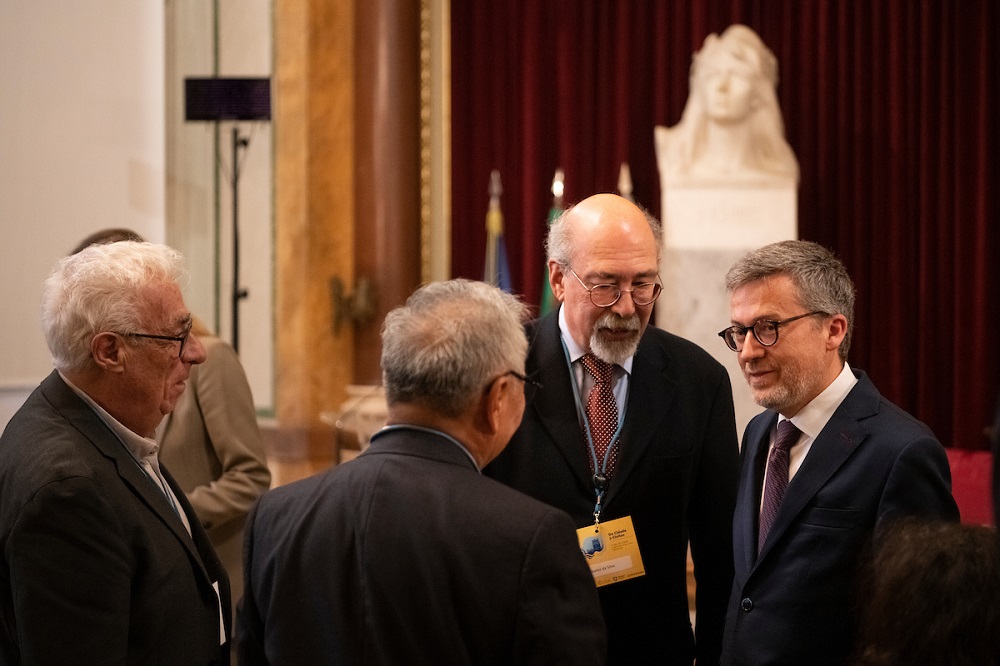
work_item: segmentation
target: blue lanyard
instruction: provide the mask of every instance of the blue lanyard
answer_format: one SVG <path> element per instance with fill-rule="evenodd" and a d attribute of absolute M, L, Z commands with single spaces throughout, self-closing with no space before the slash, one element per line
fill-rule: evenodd
<path fill-rule="evenodd" d="M 560 335 L 560 340 L 570 373 L 570 382 L 579 419 L 583 427 L 595 473 L 592 478 L 595 494 L 595 504 L 594 513 L 595 527 L 599 522 L 603 501 L 609 485 L 607 471 L 610 455 L 614 447 L 618 445 L 624 421 L 624 410 L 602 460 L 599 464 L 589 421 L 581 397 L 577 378 L 573 370 L 573 365 L 564 339 Z M 630 387 L 631 382 L 626 383 L 625 405 L 627 406 Z"/>

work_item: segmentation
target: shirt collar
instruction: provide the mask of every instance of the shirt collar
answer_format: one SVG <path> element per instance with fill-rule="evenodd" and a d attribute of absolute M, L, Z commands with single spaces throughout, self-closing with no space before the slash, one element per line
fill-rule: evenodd
<path fill-rule="evenodd" d="M 98 416 L 118 437 L 135 459 L 140 460 L 156 455 L 159 448 L 155 440 L 139 435 L 123 425 L 82 390 L 73 384 L 63 373 L 59 372 L 61 378 Z"/>
<path fill-rule="evenodd" d="M 841 372 L 830 385 L 805 406 L 800 412 L 790 419 L 797 428 L 811 438 L 815 439 L 823 429 L 858 381 L 850 367 L 845 363 Z M 783 415 L 779 415 L 779 422 L 786 419 Z"/>

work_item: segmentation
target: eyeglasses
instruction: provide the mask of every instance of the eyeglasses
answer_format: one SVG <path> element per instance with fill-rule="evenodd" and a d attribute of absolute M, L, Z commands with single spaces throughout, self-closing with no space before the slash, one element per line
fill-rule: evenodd
<path fill-rule="evenodd" d="M 639 306 L 651 305 L 658 297 L 662 288 L 661 284 L 654 282 L 635 284 L 632 289 L 623 289 L 613 284 L 600 284 L 588 287 L 573 269 L 569 267 L 569 270 L 589 293 L 592 303 L 598 307 L 609 307 L 615 304 L 621 297 L 622 293 L 626 292 L 630 294 L 634 303 Z"/>
<path fill-rule="evenodd" d="M 729 327 L 718 333 L 732 351 L 739 352 L 743 349 L 748 331 L 752 331 L 754 337 L 761 346 L 771 347 L 777 343 L 779 326 L 790 323 L 803 318 L 816 315 L 827 315 L 822 311 L 814 311 L 779 321 L 771 320 L 759 320 L 748 326 L 740 326 L 736 325 Z"/>
<path fill-rule="evenodd" d="M 514 370 L 509 370 L 500 377 L 510 375 L 522 381 L 524 385 L 524 390 L 525 404 L 529 404 L 542 387 L 541 383 Z"/>
<path fill-rule="evenodd" d="M 178 358 L 182 358 L 184 346 L 190 334 L 193 325 L 189 323 L 183 332 L 181 336 L 169 336 L 139 333 L 122 333 L 120 334 L 129 337 L 135 337 L 178 342 L 180 343 L 178 355 Z"/>

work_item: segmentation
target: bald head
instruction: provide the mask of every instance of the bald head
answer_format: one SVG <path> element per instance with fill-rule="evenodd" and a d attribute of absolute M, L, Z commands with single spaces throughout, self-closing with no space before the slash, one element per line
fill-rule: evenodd
<path fill-rule="evenodd" d="M 636 303 L 632 291 L 640 285 L 658 282 L 661 233 L 658 221 L 632 202 L 614 194 L 596 194 L 569 209 L 553 223 L 548 236 L 549 276 L 553 294 L 563 305 L 567 326 L 577 346 L 609 362 L 620 364 L 634 353 L 652 312 L 652 302 Z M 613 285 L 620 290 L 620 298 L 610 305 L 596 305 L 591 292 L 596 285 Z"/>
<path fill-rule="evenodd" d="M 660 223 L 646 211 L 627 199 L 614 194 L 603 193 L 593 195 L 566 210 L 552 225 L 546 243 L 548 258 L 565 266 L 574 265 L 577 247 L 588 253 L 593 242 L 607 243 L 614 246 L 627 239 L 634 241 L 650 243 L 654 247 L 658 261 L 662 235 Z"/>

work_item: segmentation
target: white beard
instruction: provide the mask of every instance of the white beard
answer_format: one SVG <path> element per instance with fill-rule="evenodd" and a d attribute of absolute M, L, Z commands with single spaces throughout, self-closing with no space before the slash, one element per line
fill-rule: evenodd
<path fill-rule="evenodd" d="M 590 340 L 591 352 L 598 358 L 608 363 L 622 366 L 626 360 L 635 355 L 640 338 L 639 332 L 641 327 L 639 316 L 635 314 L 630 318 L 626 319 L 619 316 L 613 312 L 609 311 L 600 317 L 595 324 Z M 624 340 L 607 340 L 601 337 L 600 332 L 602 328 L 618 331 L 626 330 L 635 332 L 634 336 Z"/>

